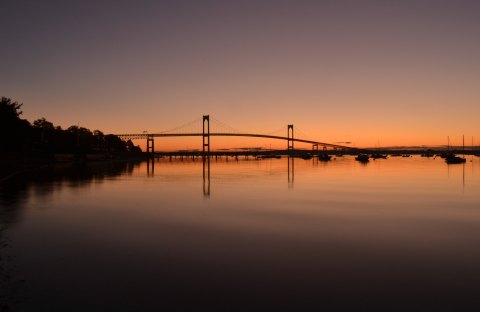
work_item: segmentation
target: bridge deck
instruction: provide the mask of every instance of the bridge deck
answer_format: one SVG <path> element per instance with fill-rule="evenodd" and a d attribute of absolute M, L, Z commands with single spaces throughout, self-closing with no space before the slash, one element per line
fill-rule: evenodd
<path fill-rule="evenodd" d="M 203 133 L 166 133 L 148 134 L 117 134 L 117 136 L 123 139 L 147 139 L 147 137 L 184 137 L 199 136 L 203 136 Z M 251 137 L 266 138 L 282 140 L 289 140 L 289 138 L 282 136 L 266 135 L 262 134 L 240 133 L 210 133 L 210 136 L 219 136 L 242 137 Z M 296 142 L 307 143 L 312 144 L 316 144 L 327 147 L 336 148 L 349 149 L 353 149 L 352 147 L 333 144 L 303 139 L 294 138 L 293 141 Z"/>

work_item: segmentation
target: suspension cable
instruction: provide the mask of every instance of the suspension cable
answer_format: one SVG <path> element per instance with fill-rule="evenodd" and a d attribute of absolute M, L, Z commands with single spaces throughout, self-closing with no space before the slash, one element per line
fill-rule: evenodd
<path fill-rule="evenodd" d="M 176 131 L 180 129 L 185 128 L 194 124 L 195 123 L 199 122 L 203 119 L 202 118 L 198 118 L 194 120 L 184 124 L 171 129 L 159 132 L 157 133 L 163 134 L 169 132 L 171 132 Z"/>

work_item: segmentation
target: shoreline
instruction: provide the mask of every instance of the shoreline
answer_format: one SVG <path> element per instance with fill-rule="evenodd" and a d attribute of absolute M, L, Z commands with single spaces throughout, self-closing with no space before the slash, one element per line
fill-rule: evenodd
<path fill-rule="evenodd" d="M 88 155 L 83 158 L 77 158 L 72 154 L 61 154 L 63 155 L 53 157 L 54 159 L 20 159 L 15 160 L 9 159 L 0 159 L 0 186 L 14 178 L 33 171 L 55 166 L 62 165 L 88 164 L 101 163 L 119 162 L 140 160 L 144 159 L 143 155 L 132 157 L 128 157 L 116 155 L 111 156 L 101 155 Z"/>

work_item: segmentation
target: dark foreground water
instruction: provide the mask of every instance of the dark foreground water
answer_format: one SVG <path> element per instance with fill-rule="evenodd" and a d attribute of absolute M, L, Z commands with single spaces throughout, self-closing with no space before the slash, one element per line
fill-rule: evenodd
<path fill-rule="evenodd" d="M 211 160 L 209 173 L 208 163 L 162 159 L 158 162 L 130 164 L 119 163 L 49 169 L 10 183 L 1 190 L 2 222 L 8 225 L 2 235 L 9 246 L 1 250 L 12 276 L 6 286 L 14 288 L 17 311 L 268 311 L 371 311 L 478 311 L 480 304 L 480 158 L 469 158 L 465 165 L 446 165 L 443 160 L 419 157 L 378 160 L 362 165 L 350 157 L 340 157 L 328 163 L 302 159 L 244 160 Z"/>

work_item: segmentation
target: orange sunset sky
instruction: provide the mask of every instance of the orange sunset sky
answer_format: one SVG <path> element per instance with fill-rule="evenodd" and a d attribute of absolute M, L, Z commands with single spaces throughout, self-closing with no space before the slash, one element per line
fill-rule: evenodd
<path fill-rule="evenodd" d="M 2 17 L 0 31 L 3 47 L 0 52 L 0 94 L 23 103 L 23 117 L 31 121 L 41 117 L 63 127 L 76 125 L 109 133 L 134 133 L 163 131 L 178 126 L 207 114 L 243 132 L 268 133 L 283 127 L 286 136 L 288 124 L 293 124 L 310 139 L 331 143 L 349 141 L 357 147 L 404 145 L 445 145 L 449 135 L 452 144 L 460 145 L 464 134 L 467 145 L 480 143 L 480 2 L 470 1 L 175 1 L 6 1 L 1 2 Z M 212 138 L 213 147 L 284 147 L 285 141 Z M 156 140 L 157 149 L 201 148 L 201 138 Z"/>

